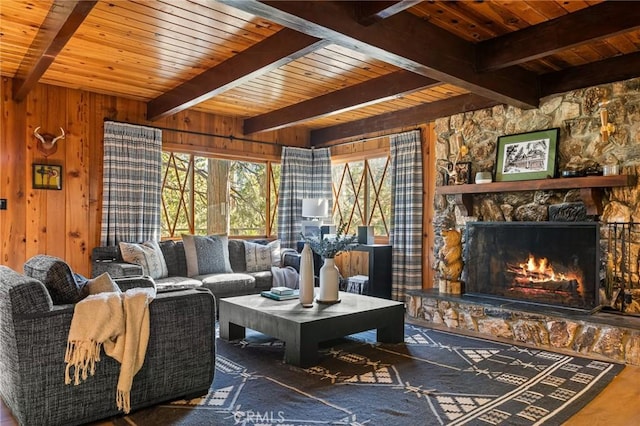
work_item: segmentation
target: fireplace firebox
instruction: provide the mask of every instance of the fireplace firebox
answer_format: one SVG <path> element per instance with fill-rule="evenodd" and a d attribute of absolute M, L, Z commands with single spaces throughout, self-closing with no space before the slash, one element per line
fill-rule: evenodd
<path fill-rule="evenodd" d="M 598 307 L 598 290 L 600 261 L 599 238 L 599 224 L 595 222 L 469 222 L 467 226 L 467 233 L 464 256 L 465 266 L 464 281 L 467 295 L 513 300 L 521 302 L 594 312 Z"/>

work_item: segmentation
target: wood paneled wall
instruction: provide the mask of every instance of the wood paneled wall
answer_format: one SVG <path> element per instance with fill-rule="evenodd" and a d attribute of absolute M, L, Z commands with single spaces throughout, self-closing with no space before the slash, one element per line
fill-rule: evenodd
<path fill-rule="evenodd" d="M 47 85 L 38 85 L 22 103 L 16 103 L 11 100 L 13 80 L 3 77 L 0 88 L 0 198 L 8 199 L 8 209 L 0 212 L 0 263 L 19 271 L 26 260 L 37 254 L 48 254 L 64 258 L 75 271 L 88 276 L 90 272 L 90 255 L 92 248 L 99 244 L 102 189 L 103 126 L 104 119 L 207 134 L 242 136 L 242 121 L 230 118 L 215 116 L 202 112 L 186 111 L 153 123 L 145 121 L 146 105 L 141 102 L 93 93 Z M 193 134 L 164 131 L 163 138 L 174 149 L 185 149 L 211 153 L 267 159 L 279 161 L 282 145 L 308 147 L 308 133 L 289 129 L 252 135 L 251 139 L 264 143 L 259 143 Z M 33 163 L 63 165 L 62 191 L 32 189 L 31 168 Z M 55 154 L 45 157 L 37 150 L 33 130 L 40 125 L 42 133 L 58 133 L 61 126 L 68 135 L 61 141 Z"/>

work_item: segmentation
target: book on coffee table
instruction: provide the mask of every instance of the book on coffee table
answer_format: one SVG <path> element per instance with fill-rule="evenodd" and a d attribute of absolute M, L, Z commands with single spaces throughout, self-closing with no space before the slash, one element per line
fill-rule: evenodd
<path fill-rule="evenodd" d="M 283 295 L 274 293 L 271 291 L 266 290 L 261 292 L 261 296 L 280 301 L 287 300 L 295 299 L 299 297 L 299 290 L 295 290 L 290 294 Z"/>
<path fill-rule="evenodd" d="M 293 294 L 294 290 L 294 289 L 288 287 L 282 286 L 278 286 L 280 287 L 271 287 L 270 292 L 275 294 L 282 295 L 289 295 Z"/>

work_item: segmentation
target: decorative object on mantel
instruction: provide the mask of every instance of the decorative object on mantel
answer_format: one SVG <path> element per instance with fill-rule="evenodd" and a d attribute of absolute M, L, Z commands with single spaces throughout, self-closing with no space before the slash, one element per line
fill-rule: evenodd
<path fill-rule="evenodd" d="M 605 176 L 609 176 L 618 175 L 619 173 L 619 164 L 617 163 L 614 163 L 610 164 L 605 164 L 602 169 L 604 177 Z"/>
<path fill-rule="evenodd" d="M 485 172 L 477 172 L 475 176 L 475 183 L 478 184 L 491 183 L 492 181 L 492 173 L 487 171 L 483 171 Z"/>
<path fill-rule="evenodd" d="M 438 258 L 438 263 L 439 279 L 438 281 L 440 293 L 455 294 L 462 294 L 462 284 L 460 277 L 463 267 L 462 253 L 461 232 L 455 229 L 446 229 L 441 231 L 441 235 L 443 239 L 444 244 L 439 253 Z"/>
<path fill-rule="evenodd" d="M 506 181 L 514 181 L 551 178 L 556 177 L 557 145 L 559 134 L 559 127 L 545 130 L 498 137 L 495 179 L 497 182 Z"/>
<path fill-rule="evenodd" d="M 444 173 L 445 178 L 444 182 L 448 185 L 463 184 L 471 183 L 471 162 L 461 162 L 460 160 L 468 154 L 468 148 L 464 143 L 461 133 L 454 130 L 454 134 L 450 138 L 448 146 L 448 152 L 447 159 L 441 159 L 437 161 L 440 163 L 439 167 Z"/>
<path fill-rule="evenodd" d="M 561 177 L 566 178 L 578 177 L 591 176 L 599 176 L 603 174 L 603 171 L 601 167 L 596 161 L 588 159 L 580 158 L 572 158 L 565 166 L 561 173 Z"/>
<path fill-rule="evenodd" d="M 344 235 L 347 224 L 342 222 L 337 230 L 335 237 L 325 238 L 308 237 L 303 235 L 303 239 L 308 243 L 313 251 L 324 259 L 324 263 L 320 270 L 320 289 L 319 294 L 316 300 L 319 303 L 337 303 L 339 300 L 339 286 L 340 274 L 335 264 L 335 256 L 342 252 L 349 251 L 353 249 L 357 243 L 357 235 Z"/>
<path fill-rule="evenodd" d="M 39 131 L 41 127 L 37 126 L 33 133 L 37 140 L 37 149 L 46 157 L 53 154 L 57 151 L 57 147 L 56 142 L 61 139 L 65 139 L 66 137 L 65 133 L 62 127 L 60 127 L 61 134 L 57 136 L 48 133 L 40 134 Z"/>
<path fill-rule="evenodd" d="M 299 298 L 300 302 L 303 307 L 312 307 L 315 295 L 314 292 L 314 283 L 315 279 L 314 274 L 314 264 L 312 251 L 309 243 L 305 241 L 304 247 L 301 253 L 300 263 L 299 286 Z"/>

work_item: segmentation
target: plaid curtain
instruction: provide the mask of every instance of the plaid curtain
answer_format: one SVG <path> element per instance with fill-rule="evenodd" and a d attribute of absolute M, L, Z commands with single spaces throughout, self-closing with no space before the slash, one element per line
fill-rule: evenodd
<path fill-rule="evenodd" d="M 283 147 L 282 152 L 278 212 L 278 236 L 283 247 L 295 247 L 296 242 L 300 240 L 301 224 L 302 219 L 301 212 L 303 198 L 325 198 L 329 200 L 329 211 L 332 211 L 332 185 L 330 152 L 329 148 L 315 149 L 308 149 L 288 147 Z"/>
<path fill-rule="evenodd" d="M 409 290 L 420 290 L 422 286 L 422 242 L 423 186 L 421 139 L 420 130 L 390 136 L 392 176 L 392 213 L 393 221 L 390 236 L 390 242 L 392 246 L 392 298 L 399 301 L 405 301 L 405 293 Z"/>
<path fill-rule="evenodd" d="M 160 236 L 161 177 L 162 163 L 162 132 L 158 129 L 114 122 L 104 122 L 104 151 L 103 196 L 101 238 L 101 245 L 117 245 L 120 241 L 129 242 L 158 241 Z"/>

